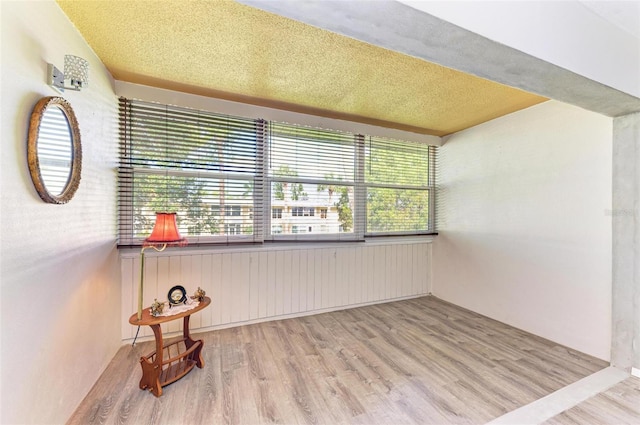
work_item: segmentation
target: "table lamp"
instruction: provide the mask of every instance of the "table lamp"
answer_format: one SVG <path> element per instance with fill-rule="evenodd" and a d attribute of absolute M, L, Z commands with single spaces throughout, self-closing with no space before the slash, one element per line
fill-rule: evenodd
<path fill-rule="evenodd" d="M 145 249 L 150 247 L 159 252 L 163 251 L 168 246 L 185 246 L 188 244 L 187 240 L 180 235 L 177 228 L 176 219 L 176 213 L 160 212 L 156 212 L 156 219 L 154 227 L 149 237 L 145 239 L 141 250 L 140 271 L 140 279 L 138 291 L 138 306 L 137 317 L 140 321 L 142 317 L 143 291 Z"/>

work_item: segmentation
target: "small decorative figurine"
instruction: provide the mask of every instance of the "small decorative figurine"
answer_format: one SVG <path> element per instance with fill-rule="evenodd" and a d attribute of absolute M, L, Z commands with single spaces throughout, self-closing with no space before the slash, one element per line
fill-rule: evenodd
<path fill-rule="evenodd" d="M 154 302 L 151 306 L 151 315 L 155 317 L 159 316 L 163 311 L 164 307 L 164 303 L 162 302 L 158 302 L 158 300 L 154 298 Z"/>
<path fill-rule="evenodd" d="M 197 290 L 196 290 L 192 299 L 196 299 L 201 302 L 204 299 L 206 292 L 199 287 L 198 288 Z"/>

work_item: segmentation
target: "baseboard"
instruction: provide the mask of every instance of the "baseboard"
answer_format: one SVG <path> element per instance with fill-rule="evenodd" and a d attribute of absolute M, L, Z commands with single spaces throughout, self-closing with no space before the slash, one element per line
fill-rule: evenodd
<path fill-rule="evenodd" d="M 631 367 L 631 375 L 635 376 L 636 377 L 640 377 L 640 369 Z"/>

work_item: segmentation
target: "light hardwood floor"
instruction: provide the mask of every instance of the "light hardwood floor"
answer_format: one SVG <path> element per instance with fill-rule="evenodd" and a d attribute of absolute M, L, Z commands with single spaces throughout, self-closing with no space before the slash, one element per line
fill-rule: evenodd
<path fill-rule="evenodd" d="M 181 380 L 165 388 L 160 399 L 138 388 L 141 371 L 138 361 L 142 354 L 154 351 L 151 342 L 121 348 L 105 372 L 71 418 L 69 424 L 251 424 L 272 423 L 297 424 L 481 424 L 524 405 L 606 367 L 607 363 L 455 306 L 433 297 L 413 299 L 292 319 L 275 321 L 197 334 L 204 342 L 204 368 L 194 370 Z"/>

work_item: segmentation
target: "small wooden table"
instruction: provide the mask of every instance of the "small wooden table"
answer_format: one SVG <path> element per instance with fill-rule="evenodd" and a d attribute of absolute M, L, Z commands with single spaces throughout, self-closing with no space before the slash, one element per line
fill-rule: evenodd
<path fill-rule="evenodd" d="M 140 389 L 148 389 L 157 397 L 162 396 L 162 387 L 171 384 L 184 376 L 196 366 L 200 369 L 205 365 L 201 355 L 203 344 L 202 340 L 193 340 L 190 335 L 189 326 L 189 320 L 191 315 L 207 307 L 211 302 L 210 297 L 205 297 L 195 308 L 170 316 L 161 316 L 155 317 L 150 314 L 149 308 L 143 310 L 142 318 L 138 320 L 136 312 L 130 317 L 129 323 L 135 326 L 149 325 L 155 334 L 156 350 L 148 355 L 141 357 L 140 362 L 143 374 L 139 385 Z M 183 317 L 183 336 L 164 343 L 160 324 L 175 320 Z M 185 347 L 181 352 L 181 343 Z"/>

